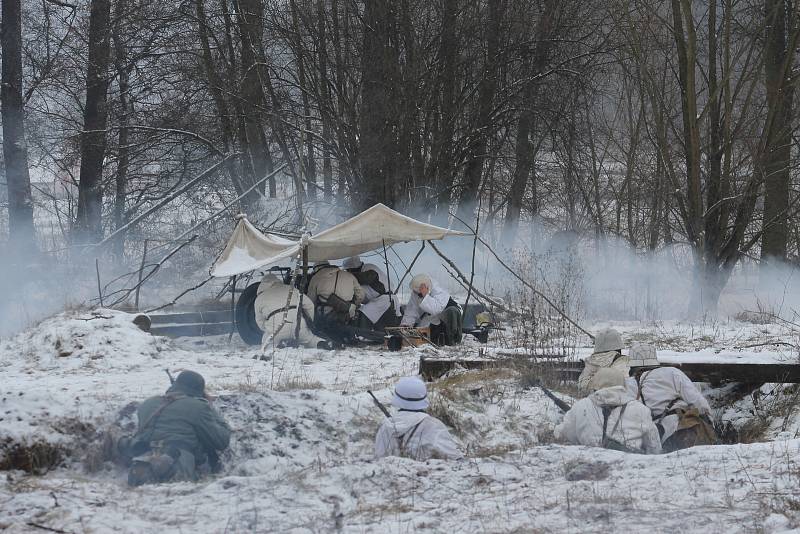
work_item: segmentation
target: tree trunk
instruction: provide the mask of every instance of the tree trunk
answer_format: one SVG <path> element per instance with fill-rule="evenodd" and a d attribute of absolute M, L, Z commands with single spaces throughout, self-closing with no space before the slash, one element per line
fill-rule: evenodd
<path fill-rule="evenodd" d="M 306 60 L 304 52 L 304 44 L 302 40 L 301 28 L 299 21 L 297 3 L 292 0 L 290 6 L 294 31 L 294 41 L 298 80 L 300 88 L 303 113 L 303 131 L 301 136 L 304 146 L 299 149 L 303 163 L 302 170 L 310 199 L 315 199 L 317 195 L 317 186 L 316 162 L 314 154 L 314 141 L 312 133 L 312 122 L 309 95 L 312 91 L 306 75 Z M 306 150 L 305 156 L 301 155 L 304 149 Z"/>
<path fill-rule="evenodd" d="M 522 73 L 530 78 L 526 83 L 517 125 L 517 136 L 515 150 L 515 166 L 504 223 L 504 237 L 510 246 L 515 239 L 526 189 L 531 178 L 536 156 L 536 146 L 531 142 L 531 137 L 535 132 L 534 113 L 538 92 L 534 78 L 545 70 L 552 46 L 551 36 L 555 33 L 555 29 L 560 1 L 549 0 L 544 2 L 535 34 L 536 41 L 531 68 Z"/>
<path fill-rule="evenodd" d="M 202 52 L 202 63 L 208 87 L 213 99 L 219 120 L 222 145 L 226 153 L 232 149 L 236 135 L 236 110 L 240 107 L 229 104 L 223 91 L 224 84 L 215 64 L 211 49 L 209 31 L 205 8 L 204 0 L 195 0 L 195 7 L 198 26 L 198 35 Z M 234 158 L 230 158 L 225 165 L 225 170 L 234 187 L 234 191 L 245 191 L 241 186 L 241 173 Z M 274 195 L 275 185 L 275 180 L 269 180 L 270 194 Z M 233 70 L 233 64 L 228 64 L 228 78 L 235 78 L 231 74 Z M 230 52 L 231 56 L 229 59 L 232 63 L 236 57 Z"/>
<path fill-rule="evenodd" d="M 331 124 L 330 112 L 332 105 L 329 84 L 327 61 L 327 37 L 325 17 L 325 0 L 317 0 L 318 56 L 319 82 L 321 95 L 320 116 L 322 127 L 323 191 L 325 200 L 330 201 L 333 196 L 331 149 Z"/>
<path fill-rule="evenodd" d="M 22 64 L 21 7 L 20 0 L 2 0 L 2 88 L 0 94 L 2 101 L 3 150 L 8 196 L 9 232 L 10 253 L 21 255 L 28 255 L 36 250 L 33 216 L 33 205 L 27 157 L 27 147 L 25 137 L 24 112 L 24 103 L 22 95 Z"/>
<path fill-rule="evenodd" d="M 110 0 L 92 0 L 90 12 L 86 93 L 81 141 L 81 162 L 78 189 L 79 193 L 76 222 L 77 242 L 85 243 L 102 240 L 103 163 L 105 156 L 107 137 L 107 100 L 109 53 Z"/>
<path fill-rule="evenodd" d="M 114 61 L 119 87 L 119 122 L 117 166 L 115 178 L 114 219 L 114 230 L 120 230 L 127 222 L 125 211 L 129 164 L 129 117 L 133 112 L 132 106 L 129 101 L 130 79 L 130 69 L 128 62 L 127 50 L 120 33 L 127 7 L 127 0 L 117 0 L 115 7 L 115 18 L 112 33 L 114 52 Z M 120 232 L 114 240 L 114 256 L 119 264 L 123 264 L 125 247 L 125 232 Z"/>
<path fill-rule="evenodd" d="M 782 261 L 786 259 L 789 230 L 788 225 L 788 216 L 790 192 L 790 165 L 792 138 L 792 121 L 793 87 L 790 81 L 794 50 L 787 50 L 787 34 L 796 18 L 792 12 L 792 2 L 785 0 L 765 0 L 764 4 L 766 23 L 765 48 L 765 71 L 767 119 L 763 134 L 766 138 L 764 146 L 765 189 L 761 259 Z"/>
<path fill-rule="evenodd" d="M 428 196 L 433 211 L 441 209 L 446 212 L 448 207 L 449 195 L 455 175 L 455 168 L 453 142 L 457 111 L 455 90 L 458 59 L 458 40 L 456 32 L 458 21 L 458 0 L 443 0 L 439 48 L 438 52 L 439 76 L 438 84 L 439 88 L 440 112 L 433 136 L 431 152 L 433 160 L 427 179 L 431 190 Z"/>
<path fill-rule="evenodd" d="M 479 85 L 477 106 L 478 110 L 473 139 L 469 146 L 463 185 L 458 203 L 459 216 L 464 220 L 472 220 L 483 172 L 483 167 L 488 155 L 487 150 L 488 140 L 491 134 L 491 115 L 498 83 L 499 55 L 502 17 L 504 9 L 504 0 L 488 1 L 489 13 L 486 30 L 486 40 L 487 50 L 483 68 L 483 74 Z"/>
<path fill-rule="evenodd" d="M 689 0 L 672 0 L 673 34 L 677 50 L 684 138 L 683 140 L 687 179 L 687 233 L 691 242 L 698 248 L 702 248 L 702 207 L 700 165 L 700 138 L 697 108 L 697 98 L 695 69 L 696 59 L 696 44 L 695 29 Z M 684 17 L 686 21 L 686 32 L 684 35 Z"/>
<path fill-rule="evenodd" d="M 365 3 L 363 21 L 362 81 L 361 85 L 362 103 L 360 115 L 360 143 L 359 150 L 361 174 L 360 179 L 360 208 L 365 209 L 379 202 L 392 206 L 395 200 L 396 190 L 395 178 L 397 145 L 397 117 L 394 112 L 395 88 L 397 81 L 395 56 L 390 43 L 393 28 L 391 22 L 392 1 L 388 0 L 376 0 Z"/>
<path fill-rule="evenodd" d="M 241 42 L 241 64 L 243 76 L 241 90 L 243 115 L 240 126 L 240 138 L 245 160 L 245 170 L 249 177 L 242 185 L 245 190 L 264 177 L 270 172 L 269 166 L 268 147 L 263 127 L 266 103 L 262 82 L 263 61 L 259 61 L 262 48 L 262 36 L 264 28 L 264 16 L 262 0 L 238 0 L 238 23 Z M 248 211 L 256 208 L 259 199 L 265 192 L 263 184 L 241 201 Z M 274 186 L 270 183 L 270 193 L 273 193 Z"/>

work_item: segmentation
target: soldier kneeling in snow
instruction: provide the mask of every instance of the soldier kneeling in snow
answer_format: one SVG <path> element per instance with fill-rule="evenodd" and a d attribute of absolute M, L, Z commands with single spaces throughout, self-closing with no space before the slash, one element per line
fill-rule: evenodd
<path fill-rule="evenodd" d="M 460 306 L 451 297 L 448 291 L 439 285 L 426 274 L 418 274 L 411 279 L 410 286 L 412 293 L 407 304 L 400 325 L 410 327 L 430 327 L 430 340 L 439 345 L 455 345 L 461 343 L 462 337 L 463 312 Z"/>
<path fill-rule="evenodd" d="M 400 456 L 422 461 L 433 458 L 440 459 L 459 459 L 463 456 L 450 432 L 440 420 L 425 413 L 429 405 L 426 388 L 423 381 L 415 377 L 403 377 L 396 384 L 392 403 L 399 411 L 395 416 L 385 419 L 377 434 L 375 445 L 375 455 L 379 458 L 387 456 Z"/>
<path fill-rule="evenodd" d="M 655 348 L 649 345 L 639 344 L 631 348 L 630 366 L 638 368 L 633 376 L 626 381 L 629 392 L 650 409 L 660 434 L 664 451 L 669 452 L 694 446 L 715 444 L 717 440 L 716 432 L 709 417 L 711 407 L 696 385 L 680 370 L 674 367 L 661 367 L 657 358 Z"/>
<path fill-rule="evenodd" d="M 228 448 L 231 430 L 228 425 L 209 403 L 206 397 L 204 377 L 194 371 L 182 371 L 164 395 L 152 397 L 143 402 L 138 409 L 138 429 L 130 444 L 129 455 L 133 457 L 128 477 L 128 483 L 133 486 L 170 481 L 194 481 L 198 479 L 197 468 L 207 463 L 212 471 L 219 467 L 218 451 Z"/>
<path fill-rule="evenodd" d="M 658 431 L 652 420 L 650 410 L 644 405 L 636 400 L 625 387 L 625 374 L 621 369 L 601 368 L 593 376 L 588 387 L 595 391 L 587 397 L 576 402 L 566 414 L 561 424 L 557 426 L 554 433 L 557 438 L 576 444 L 613 449 L 628 452 L 655 454 L 661 452 L 661 444 Z"/>
<path fill-rule="evenodd" d="M 312 331 L 315 310 L 313 302 L 307 298 L 303 298 L 303 308 L 300 315 L 300 328 L 296 331 L 297 309 L 300 299 L 300 291 L 291 287 L 273 274 L 268 273 L 263 278 L 258 288 L 254 306 L 256 320 L 263 333 L 262 344 L 272 344 L 279 346 L 296 344 L 307 347 L 327 347 L 327 342 Z M 289 291 L 293 292 L 290 299 Z"/>
<path fill-rule="evenodd" d="M 619 332 L 613 329 L 606 329 L 597 333 L 595 337 L 595 346 L 593 354 L 584 360 L 585 365 L 578 380 L 578 388 L 584 391 L 589 390 L 589 385 L 590 381 L 596 372 L 602 368 L 618 368 L 623 370 L 626 376 L 629 370 L 629 358 L 621 352 L 623 348 L 622 338 Z"/>

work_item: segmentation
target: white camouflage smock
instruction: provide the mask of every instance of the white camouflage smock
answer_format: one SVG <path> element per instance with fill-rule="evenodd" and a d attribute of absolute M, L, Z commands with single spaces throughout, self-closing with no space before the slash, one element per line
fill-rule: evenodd
<path fill-rule="evenodd" d="M 576 402 L 565 415 L 562 423 L 557 426 L 554 433 L 557 438 L 576 444 L 598 447 L 603 446 L 603 415 L 602 406 L 613 406 L 606 425 L 606 435 L 630 449 L 654 454 L 662 452 L 658 430 L 652 420 L 651 413 L 648 408 L 636 400 L 624 386 L 615 386 L 598 390 L 587 397 Z M 624 413 L 621 409 L 625 406 Z"/>
<path fill-rule="evenodd" d="M 665 429 L 661 440 L 665 440 L 677 430 L 679 419 L 676 414 L 661 417 L 669 406 L 670 410 L 678 408 L 683 409 L 694 407 L 702 414 L 709 414 L 711 409 L 709 403 L 703 396 L 698 387 L 680 370 L 674 367 L 661 367 L 642 373 L 638 384 L 635 378 L 626 378 L 626 386 L 632 395 L 650 408 L 654 419 Z"/>
<path fill-rule="evenodd" d="M 463 457 L 457 443 L 443 423 L 434 417 L 422 412 L 401 411 L 392 417 L 385 419 L 376 436 L 375 447 L 375 456 L 379 458 L 387 456 L 400 456 L 422 461 L 433 458 L 438 459 L 459 459 Z"/>
<path fill-rule="evenodd" d="M 364 292 L 364 296 L 360 310 L 373 324 L 378 322 L 386 311 L 388 310 L 392 301 L 394 301 L 395 307 L 395 311 L 399 316 L 400 306 L 396 296 L 397 295 L 381 294 L 371 287 L 367 285 L 360 286 Z M 361 268 L 361 272 L 372 271 L 377 273 L 379 280 L 384 287 L 388 292 L 389 287 L 387 274 L 377 266 L 369 263 L 364 263 Z"/>
<path fill-rule="evenodd" d="M 445 309 L 450 299 L 450 295 L 448 291 L 440 287 L 437 282 L 431 279 L 431 287 L 428 294 L 423 299 L 413 292 L 405 308 L 405 311 L 401 321 L 401 325 L 406 326 L 428 327 L 432 324 L 437 326 L 441 321 L 439 316 Z"/>

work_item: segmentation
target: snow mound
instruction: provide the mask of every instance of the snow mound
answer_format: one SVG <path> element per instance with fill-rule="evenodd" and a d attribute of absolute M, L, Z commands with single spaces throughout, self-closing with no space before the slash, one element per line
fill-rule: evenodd
<path fill-rule="evenodd" d="M 287 392 L 268 391 L 221 395 L 214 402 L 215 407 L 233 428 L 231 445 L 222 458 L 228 475 L 237 476 L 265 475 L 281 479 L 288 472 L 299 471 L 313 465 L 328 465 L 341 463 L 346 457 L 371 458 L 373 451 L 371 443 L 382 414 L 365 402 L 366 395 L 348 396 L 322 390 L 304 390 Z"/>
<path fill-rule="evenodd" d="M 168 343 L 167 339 L 155 337 L 139 329 L 133 322 L 135 315 L 108 309 L 97 309 L 90 312 L 71 311 L 59 314 L 45 320 L 35 327 L 19 334 L 7 341 L 0 343 L 0 365 L 4 366 L 25 363 L 28 371 L 44 371 L 67 368 L 75 369 L 87 366 L 118 367 L 129 365 L 130 360 L 144 357 L 159 358 Z"/>

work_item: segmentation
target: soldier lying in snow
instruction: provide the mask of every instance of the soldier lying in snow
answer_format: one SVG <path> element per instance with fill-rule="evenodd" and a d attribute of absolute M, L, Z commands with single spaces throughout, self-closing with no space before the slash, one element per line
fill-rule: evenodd
<path fill-rule="evenodd" d="M 194 481 L 198 479 L 197 468 L 206 463 L 212 471 L 218 467 L 218 452 L 228 447 L 231 432 L 228 425 L 209 403 L 205 394 L 205 381 L 201 375 L 192 371 L 182 371 L 164 395 L 148 398 L 138 409 L 138 429 L 131 442 L 129 454 L 134 459 L 129 471 L 128 482 L 131 486 L 171 481 Z"/>
<path fill-rule="evenodd" d="M 400 456 L 422 461 L 433 458 L 440 459 L 461 459 L 463 455 L 447 428 L 440 420 L 425 413 L 428 405 L 426 386 L 423 381 L 415 377 L 402 377 L 396 384 L 392 403 L 399 411 L 395 416 L 385 419 L 376 436 L 375 453 L 377 458 L 388 456 Z"/>
<path fill-rule="evenodd" d="M 571 443 L 631 452 L 655 454 L 661 452 L 661 444 L 658 431 L 652 420 L 650 410 L 635 398 L 625 387 L 625 374 L 621 369 L 602 368 L 595 373 L 590 385 L 595 391 L 587 397 L 576 402 L 565 415 L 563 421 L 555 429 L 555 436 Z"/>

